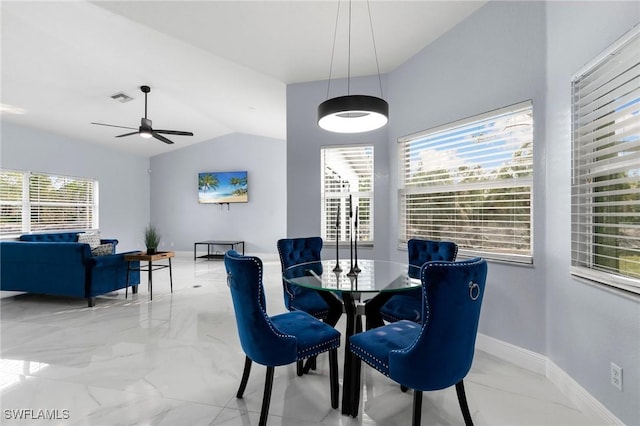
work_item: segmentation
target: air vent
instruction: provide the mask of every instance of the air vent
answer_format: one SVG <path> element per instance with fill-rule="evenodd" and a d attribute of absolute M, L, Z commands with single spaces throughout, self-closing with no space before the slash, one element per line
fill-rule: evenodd
<path fill-rule="evenodd" d="M 122 92 L 120 92 L 111 96 L 111 98 L 121 103 L 125 103 L 135 99 Z"/>

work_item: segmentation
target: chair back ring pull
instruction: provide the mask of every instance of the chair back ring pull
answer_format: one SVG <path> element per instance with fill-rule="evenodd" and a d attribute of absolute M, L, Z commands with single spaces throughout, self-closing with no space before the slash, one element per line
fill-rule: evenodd
<path fill-rule="evenodd" d="M 231 286 L 231 283 L 232 275 L 229 271 L 229 273 L 227 273 L 227 285 L 230 289 Z"/>
<path fill-rule="evenodd" d="M 471 281 L 469 283 L 469 295 L 470 297 L 473 301 L 477 300 L 480 294 L 480 288 L 478 284 Z"/>

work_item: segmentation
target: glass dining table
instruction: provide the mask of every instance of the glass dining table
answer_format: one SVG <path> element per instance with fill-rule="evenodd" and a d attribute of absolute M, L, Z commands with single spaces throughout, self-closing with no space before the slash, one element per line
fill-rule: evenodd
<path fill-rule="evenodd" d="M 353 334 L 361 329 L 361 321 L 356 304 L 363 297 L 367 299 L 367 295 L 385 300 L 391 295 L 396 292 L 412 289 L 421 286 L 420 280 L 410 276 L 418 276 L 419 267 L 409 265 L 404 263 L 363 259 L 358 259 L 357 264 L 352 265 L 349 259 L 337 261 L 333 260 L 324 260 L 297 264 L 287 268 L 283 272 L 283 278 L 286 282 L 315 290 L 332 292 L 340 295 L 344 305 L 346 318 L 344 367 L 343 372 L 343 385 L 342 414 L 356 416 L 354 400 L 352 393 L 352 388 L 357 388 L 359 393 L 359 386 L 352 386 L 352 383 L 358 384 L 360 380 L 354 376 L 352 365 L 352 358 L 349 348 L 349 339 Z M 367 318 L 367 323 L 376 324 L 383 324 L 377 309 L 366 312 L 370 316 L 377 316 L 373 318 Z M 411 268 L 417 269 L 412 272 Z"/>

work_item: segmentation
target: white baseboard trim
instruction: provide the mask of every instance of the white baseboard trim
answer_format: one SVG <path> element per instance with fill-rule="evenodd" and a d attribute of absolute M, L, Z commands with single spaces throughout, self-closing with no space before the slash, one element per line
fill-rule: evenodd
<path fill-rule="evenodd" d="M 478 333 L 476 340 L 476 349 L 480 350 L 512 363 L 518 366 L 542 375 L 546 375 L 547 370 L 546 366 L 547 358 L 537 353 L 497 339 L 480 333 Z"/>
<path fill-rule="evenodd" d="M 581 410 L 590 412 L 603 420 L 603 424 L 610 425 L 619 425 L 624 426 L 624 423 L 612 413 L 577 382 L 563 370 L 553 362 L 547 359 L 547 366 L 546 377 L 566 396 Z"/>
<path fill-rule="evenodd" d="M 478 333 L 476 341 L 476 349 L 492 355 L 530 371 L 543 375 L 549 380 L 582 411 L 586 411 L 602 419 L 602 423 L 608 425 L 624 425 L 624 423 L 612 413 L 599 401 L 563 370 L 545 356 L 486 335 Z"/>

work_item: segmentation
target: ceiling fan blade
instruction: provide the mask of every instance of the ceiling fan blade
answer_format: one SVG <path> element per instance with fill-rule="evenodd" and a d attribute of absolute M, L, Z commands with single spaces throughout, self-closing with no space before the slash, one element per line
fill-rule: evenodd
<path fill-rule="evenodd" d="M 128 133 L 115 136 L 116 137 L 118 138 L 128 136 L 134 135 L 140 133 L 137 131 L 133 132 Z"/>
<path fill-rule="evenodd" d="M 167 130 L 154 130 L 154 132 L 159 133 L 176 135 L 191 136 L 193 136 L 193 134 L 194 133 L 185 131 Z"/>
<path fill-rule="evenodd" d="M 95 122 L 91 122 L 90 124 L 105 126 L 112 127 L 122 128 L 135 130 L 137 128 L 124 126 L 114 125 L 108 124 Z"/>
<path fill-rule="evenodd" d="M 157 133 L 156 131 L 153 131 L 152 136 L 157 139 L 167 144 L 173 144 L 174 142 Z"/>

